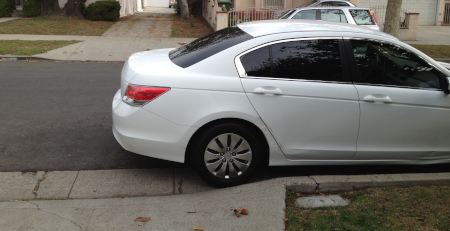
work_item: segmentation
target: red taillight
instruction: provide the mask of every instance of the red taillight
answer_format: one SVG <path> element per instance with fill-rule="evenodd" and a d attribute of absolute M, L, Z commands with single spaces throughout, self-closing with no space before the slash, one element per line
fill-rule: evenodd
<path fill-rule="evenodd" d="M 372 11 L 370 10 L 369 9 L 370 15 L 371 13 L 372 18 L 374 21 L 375 25 L 377 25 L 377 22 L 375 17 Z"/>
<path fill-rule="evenodd" d="M 125 97 L 124 95 L 123 100 L 124 102 L 133 106 L 141 106 L 168 91 L 171 88 L 154 87 L 142 86 L 128 85 L 128 86 L 125 92 Z"/>

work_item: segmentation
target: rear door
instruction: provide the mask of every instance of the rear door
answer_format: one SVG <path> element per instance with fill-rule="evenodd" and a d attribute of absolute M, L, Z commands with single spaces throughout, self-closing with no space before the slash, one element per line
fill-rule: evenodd
<path fill-rule="evenodd" d="M 354 156 L 356 149 L 356 142 L 359 123 L 359 110 L 358 95 L 355 88 L 351 82 L 347 65 L 341 56 L 343 46 L 341 38 L 317 38 L 313 39 L 302 39 L 279 41 L 253 49 L 242 54 L 235 59 L 244 89 L 253 106 L 272 133 L 288 159 L 332 160 L 330 159 L 349 160 Z"/>

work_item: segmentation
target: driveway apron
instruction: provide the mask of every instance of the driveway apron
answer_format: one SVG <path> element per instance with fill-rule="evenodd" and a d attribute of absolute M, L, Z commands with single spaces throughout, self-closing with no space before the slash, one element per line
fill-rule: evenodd
<path fill-rule="evenodd" d="M 106 37 L 140 37 L 163 38 L 169 38 L 171 34 L 172 22 L 172 14 L 155 14 L 147 12 L 140 12 L 139 14 L 122 18 L 107 31 L 101 36 Z"/>

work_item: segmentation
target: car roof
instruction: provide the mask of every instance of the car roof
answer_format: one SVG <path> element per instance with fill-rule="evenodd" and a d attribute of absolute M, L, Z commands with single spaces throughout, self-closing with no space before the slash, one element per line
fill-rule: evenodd
<path fill-rule="evenodd" d="M 360 26 L 348 24 L 331 22 L 318 20 L 293 19 L 289 20 L 268 20 L 254 21 L 245 23 L 237 24 L 239 28 L 248 34 L 254 37 L 258 37 L 273 34 L 295 32 L 309 32 L 324 31 L 345 32 L 349 32 L 369 34 L 381 36 L 393 39 L 398 40 L 398 39 L 391 35 L 375 30 Z"/>
<path fill-rule="evenodd" d="M 366 7 L 356 7 L 346 6 L 342 6 L 336 7 L 330 6 L 328 7 L 299 7 L 294 9 L 296 10 L 300 10 L 317 9 L 341 9 L 358 10 L 370 10 L 370 8 Z"/>

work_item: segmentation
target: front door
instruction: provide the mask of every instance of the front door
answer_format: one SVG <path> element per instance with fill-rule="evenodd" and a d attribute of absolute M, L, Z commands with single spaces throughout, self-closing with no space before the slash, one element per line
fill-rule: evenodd
<path fill-rule="evenodd" d="M 357 146 L 358 152 L 354 159 L 361 160 L 401 160 L 450 158 L 450 96 L 442 91 L 444 74 L 436 68 L 410 51 L 389 43 L 370 40 L 351 40 L 345 44 L 351 48 L 357 66 L 358 78 L 354 82 L 360 98 L 361 120 Z"/>
<path fill-rule="evenodd" d="M 236 63 L 240 72 L 242 84 L 247 95 L 252 104 L 277 141 L 288 159 L 317 160 L 349 160 L 356 154 L 356 144 L 359 122 L 359 110 L 358 95 L 354 86 L 349 79 L 348 73 L 341 62 L 340 39 L 303 39 L 297 40 L 282 41 L 252 50 L 238 57 Z"/>

